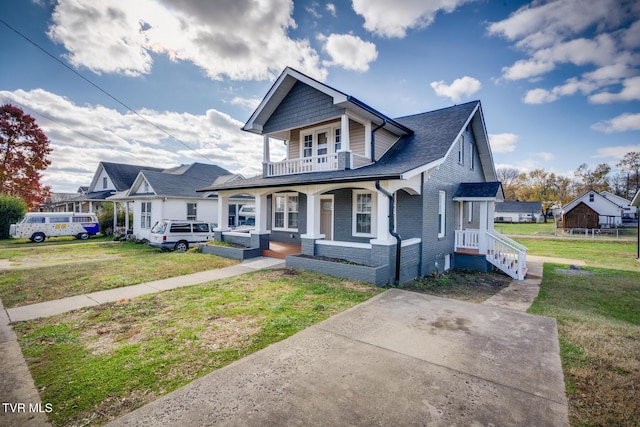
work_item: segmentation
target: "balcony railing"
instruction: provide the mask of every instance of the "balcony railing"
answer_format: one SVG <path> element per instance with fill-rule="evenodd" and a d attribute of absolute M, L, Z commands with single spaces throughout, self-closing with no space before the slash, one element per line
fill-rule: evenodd
<path fill-rule="evenodd" d="M 337 152 L 332 154 L 324 155 L 300 158 L 296 159 L 290 159 L 278 162 L 271 162 L 266 164 L 267 167 L 266 172 L 267 176 L 277 176 L 313 172 L 338 170 L 338 156 Z"/>

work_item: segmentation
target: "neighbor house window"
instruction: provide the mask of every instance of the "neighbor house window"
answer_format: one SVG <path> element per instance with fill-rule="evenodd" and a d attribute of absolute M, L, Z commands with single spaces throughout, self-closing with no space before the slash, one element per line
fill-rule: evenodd
<path fill-rule="evenodd" d="M 197 220 L 197 203 L 187 203 L 187 220 Z"/>
<path fill-rule="evenodd" d="M 594 202 L 594 197 L 595 197 L 593 193 L 589 195 L 589 202 Z"/>
<path fill-rule="evenodd" d="M 439 191 L 438 217 L 438 237 L 440 238 L 445 236 L 445 227 L 446 223 L 445 219 L 446 207 L 446 191 Z"/>
<path fill-rule="evenodd" d="M 103 177 L 103 189 L 106 189 L 107 187 L 107 177 Z"/>
<path fill-rule="evenodd" d="M 354 236 L 373 236 L 374 232 L 374 208 L 375 198 L 373 192 L 357 190 L 353 194 L 353 232 Z"/>
<path fill-rule="evenodd" d="M 152 203 L 150 202 L 142 202 L 141 205 L 141 228 L 146 229 L 152 228 L 151 227 L 151 207 Z"/>
<path fill-rule="evenodd" d="M 273 202 L 274 207 L 273 222 L 273 229 L 279 229 L 297 231 L 298 225 L 299 203 L 299 198 L 297 193 L 282 193 L 274 195 Z"/>

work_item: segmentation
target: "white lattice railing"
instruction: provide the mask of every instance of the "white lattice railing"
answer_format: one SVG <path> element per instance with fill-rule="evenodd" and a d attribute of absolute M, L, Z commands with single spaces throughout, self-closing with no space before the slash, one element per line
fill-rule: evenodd
<path fill-rule="evenodd" d="M 497 232 L 487 232 L 487 248 L 486 257 L 488 261 L 516 280 L 524 280 L 527 271 L 526 264 L 526 254 L 527 248 L 511 239 Z"/>
<path fill-rule="evenodd" d="M 524 280 L 526 273 L 526 256 L 527 248 L 510 238 L 496 231 L 486 232 L 485 239 L 482 239 L 480 230 L 455 230 L 455 246 L 456 250 L 461 249 L 478 250 L 478 254 L 485 255 L 488 261 L 513 278 L 517 280 Z"/>
<path fill-rule="evenodd" d="M 330 171 L 338 169 L 338 157 L 337 153 L 325 155 L 285 160 L 279 162 L 267 163 L 267 176 L 276 176 L 321 171 Z"/>

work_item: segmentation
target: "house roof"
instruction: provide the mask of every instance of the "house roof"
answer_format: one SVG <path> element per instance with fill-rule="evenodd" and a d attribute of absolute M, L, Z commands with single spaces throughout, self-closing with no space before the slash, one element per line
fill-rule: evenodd
<path fill-rule="evenodd" d="M 495 180 L 495 171 L 486 136 L 480 101 L 475 101 L 429 112 L 399 118 L 394 121 L 414 132 L 401 138 L 375 163 L 356 169 L 308 173 L 271 177 L 258 176 L 203 188 L 198 191 L 210 191 L 222 189 L 240 189 L 278 187 L 300 184 L 311 184 L 351 182 L 380 179 L 395 179 L 408 178 L 436 166 L 443 161 L 459 136 L 469 123 L 473 127 L 486 180 Z"/>
<path fill-rule="evenodd" d="M 562 209 L 565 213 L 568 212 L 574 208 L 586 198 L 590 194 L 594 194 L 594 197 L 596 197 L 608 204 L 613 208 L 622 209 L 622 207 L 613 201 L 598 192 L 594 190 L 589 190 L 589 191 L 579 196 L 571 201 L 565 205 Z"/>
<path fill-rule="evenodd" d="M 153 190 L 153 195 L 161 197 L 196 198 L 202 198 L 203 194 L 195 192 L 196 190 L 212 183 L 219 177 L 227 175 L 231 175 L 229 171 L 216 165 L 197 163 L 187 165 L 182 165 L 174 168 L 166 169 L 159 171 L 153 170 L 144 170 L 140 171 L 139 175 L 128 194 L 128 197 L 135 195 L 134 190 L 145 179 Z"/>
<path fill-rule="evenodd" d="M 371 119 L 375 124 L 382 124 L 386 128 L 399 135 L 410 135 L 411 130 L 387 116 L 374 109 L 356 98 L 318 81 L 290 67 L 286 67 L 270 89 L 267 94 L 242 129 L 246 131 L 258 134 L 262 134 L 263 127 L 278 106 L 282 102 L 289 92 L 298 81 L 306 84 L 333 98 L 333 104 L 339 107 L 346 108 L 356 112 L 363 117 Z"/>
<path fill-rule="evenodd" d="M 453 200 L 496 200 L 494 199 L 502 200 L 503 196 L 502 187 L 500 182 L 477 182 L 473 183 L 460 183 L 453 197 Z"/>
<path fill-rule="evenodd" d="M 138 174 L 141 170 L 156 171 L 161 171 L 161 168 L 157 168 L 145 166 L 125 164 L 105 162 L 100 162 L 115 187 L 117 191 L 122 191 L 127 189 L 131 186 Z"/>
<path fill-rule="evenodd" d="M 539 201 L 504 201 L 504 202 L 497 204 L 495 210 L 497 212 L 529 213 L 540 213 L 542 210 L 542 203 Z"/>
<path fill-rule="evenodd" d="M 631 203 L 632 206 L 635 206 L 640 208 L 640 191 L 637 191 Z"/>

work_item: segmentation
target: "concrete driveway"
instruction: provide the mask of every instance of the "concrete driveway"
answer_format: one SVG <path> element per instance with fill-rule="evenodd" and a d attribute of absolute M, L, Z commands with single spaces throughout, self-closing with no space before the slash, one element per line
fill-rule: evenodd
<path fill-rule="evenodd" d="M 373 425 L 396 426 L 422 425 L 437 426 L 518 426 L 522 425 L 563 426 L 569 424 L 555 320 L 488 305 L 474 304 L 392 289 L 366 302 L 210 374 L 115 421 L 111 425 L 140 425 L 319 426 L 332 425 L 369 426 Z"/>

